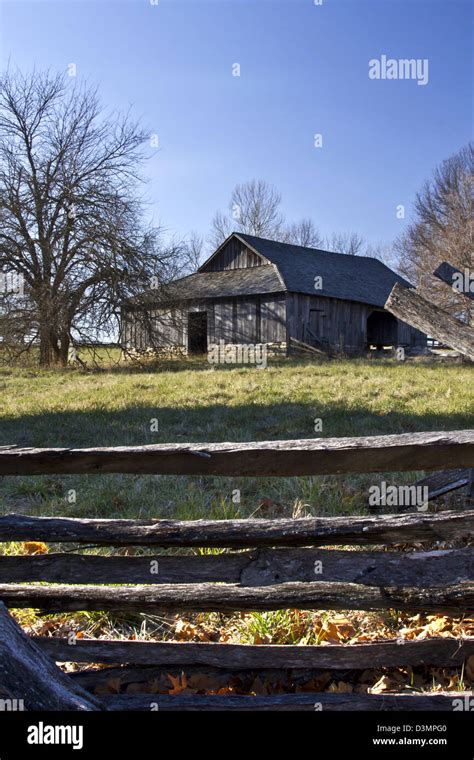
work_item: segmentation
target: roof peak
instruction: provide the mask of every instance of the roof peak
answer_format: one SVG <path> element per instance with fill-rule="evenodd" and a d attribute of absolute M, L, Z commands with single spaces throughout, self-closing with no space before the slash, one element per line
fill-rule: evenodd
<path fill-rule="evenodd" d="M 350 254 L 339 251 L 333 251 L 322 248 L 316 248 L 308 246 L 303 246 L 296 243 L 286 242 L 260 236 L 252 235 L 248 233 L 244 233 L 239 231 L 233 231 L 226 240 L 226 242 L 234 235 L 243 239 L 246 240 L 248 239 L 285 247 L 290 249 L 298 248 L 306 252 L 312 252 L 316 253 L 348 257 L 346 256 L 355 257 L 361 259 L 368 259 L 372 261 L 376 261 L 384 267 L 391 269 L 379 259 L 373 256 L 370 256 L 358 254 Z"/>

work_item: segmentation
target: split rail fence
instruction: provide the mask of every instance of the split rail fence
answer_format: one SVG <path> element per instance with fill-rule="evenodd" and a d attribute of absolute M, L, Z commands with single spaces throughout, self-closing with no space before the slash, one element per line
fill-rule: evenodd
<path fill-rule="evenodd" d="M 40 541 L 59 545 L 61 551 L 33 556 L 0 555 L 0 696 L 23 701 L 27 710 L 315 710 L 452 710 L 456 700 L 470 700 L 469 692 L 375 694 L 306 692 L 256 696 L 192 694 L 121 693 L 97 698 L 97 687 L 115 677 L 123 683 L 149 683 L 162 674 L 198 673 L 239 675 L 279 673 L 293 683 L 323 670 L 342 675 L 370 668 L 431 666 L 460 668 L 474 653 L 474 637 L 332 645 L 234 645 L 223 643 L 193 643 L 26 636 L 7 609 L 34 608 L 50 613 L 81 611 L 120 611 L 159 614 L 206 611 L 225 612 L 288 609 L 340 610 L 394 610 L 460 616 L 472 614 L 474 608 L 473 551 L 469 544 L 474 525 L 474 509 L 349 517 L 307 517 L 299 519 L 175 520 L 86 519 L 66 517 L 40 517 L 10 514 L 0 518 L 0 542 Z M 87 449 L 0 449 L 0 475 L 23 475 L 83 473 L 141 473 L 241 476 L 288 476 L 471 468 L 474 464 L 474 430 L 369 437 L 252 443 L 193 444 Z M 131 556 L 84 554 L 80 550 L 91 546 L 138 547 L 154 553 Z M 71 674 L 60 671 L 57 662 L 90 663 L 97 667 Z M 221 548 L 222 553 L 155 553 L 155 549 L 190 549 Z M 404 552 L 394 545 L 416 543 L 421 548 Z"/>

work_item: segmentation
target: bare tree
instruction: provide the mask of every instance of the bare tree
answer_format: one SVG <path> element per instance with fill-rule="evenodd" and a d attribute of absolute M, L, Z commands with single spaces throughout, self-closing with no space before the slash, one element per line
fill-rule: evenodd
<path fill-rule="evenodd" d="M 227 214 L 217 212 L 212 221 L 212 227 L 210 237 L 210 244 L 216 249 L 232 231 L 240 231 L 252 235 L 274 239 L 280 239 L 282 234 L 284 219 L 280 211 L 281 196 L 273 187 L 263 180 L 254 180 L 236 186 L 232 192 Z"/>
<path fill-rule="evenodd" d="M 352 232 L 347 232 L 343 233 L 334 233 L 326 239 L 326 245 L 328 249 L 337 253 L 341 253 L 349 255 L 365 255 L 364 250 L 367 246 L 363 238 L 358 233 Z"/>
<path fill-rule="evenodd" d="M 232 192 L 227 213 L 217 212 L 212 221 L 212 227 L 209 239 L 210 247 L 214 250 L 234 231 L 272 239 L 281 242 L 312 248 L 324 248 L 351 255 L 361 254 L 366 245 L 361 237 L 355 233 L 336 233 L 326 239 L 322 236 L 311 218 L 306 217 L 296 222 L 287 223 L 280 210 L 281 196 L 277 190 L 263 180 L 253 180 L 246 183 L 237 185 Z"/>
<path fill-rule="evenodd" d="M 28 318 L 21 328 L 23 345 L 34 340 L 39 343 L 41 365 L 66 364 L 71 339 L 110 334 L 112 323 L 118 319 L 121 302 L 139 289 L 155 274 L 167 279 L 180 252 L 176 245 L 163 248 L 159 230 L 144 225 L 141 201 L 136 192 L 140 178 L 137 169 L 145 157 L 144 146 L 147 135 L 128 115 L 103 114 L 95 91 L 71 83 L 65 76 L 34 72 L 27 76 L 7 71 L 0 80 L 0 269 L 4 272 L 13 271 L 23 278 L 22 319 Z M 0 304 L 4 339 L 8 331 L 6 321 L 20 326 L 18 306 L 9 309 L 9 299 L 3 298 Z"/>
<path fill-rule="evenodd" d="M 367 244 L 364 251 L 363 255 L 369 257 L 377 259 L 393 270 L 399 273 L 400 265 L 398 254 L 394 248 L 393 244 L 383 243 L 380 242 L 375 244 Z"/>
<path fill-rule="evenodd" d="M 396 247 L 400 255 L 400 269 L 417 287 L 424 297 L 452 313 L 469 318 L 468 300 L 454 289 L 451 293 L 432 273 L 441 262 L 447 261 L 463 272 L 472 266 L 472 244 L 473 226 L 472 203 L 474 154 L 473 144 L 468 144 L 438 167 L 417 195 L 415 205 L 415 218 L 406 231 L 397 241 Z"/>
<path fill-rule="evenodd" d="M 185 247 L 187 260 L 187 264 L 186 271 L 192 272 L 199 268 L 199 267 L 202 262 L 204 246 L 204 238 L 195 231 L 192 231 L 185 243 Z"/>
<path fill-rule="evenodd" d="M 286 242 L 305 247 L 316 248 L 322 248 L 324 245 L 324 239 L 319 232 L 311 218 L 304 218 L 298 222 L 287 225 L 282 234 L 282 242 Z"/>
<path fill-rule="evenodd" d="M 234 221 L 233 225 L 231 220 L 227 214 L 223 214 L 221 211 L 217 211 L 212 219 L 211 230 L 208 240 L 210 250 L 213 251 L 219 247 L 233 231 L 237 231 L 237 226 L 241 232 L 247 231 L 241 229 L 239 224 Z"/>

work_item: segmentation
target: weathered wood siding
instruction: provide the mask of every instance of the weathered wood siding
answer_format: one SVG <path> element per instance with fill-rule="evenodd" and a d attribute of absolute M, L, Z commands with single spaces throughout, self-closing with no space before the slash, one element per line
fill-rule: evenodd
<path fill-rule="evenodd" d="M 150 328 L 152 345 L 171 345 L 182 345 L 184 341 L 184 337 L 186 330 L 182 314 L 179 309 L 161 310 L 154 310 L 150 312 Z"/>
<path fill-rule="evenodd" d="M 133 309 L 122 309 L 122 330 L 121 343 L 125 348 L 143 350 L 149 345 L 149 336 L 147 328 L 146 330 L 147 315 L 140 311 Z"/>
<path fill-rule="evenodd" d="M 286 300 L 284 294 L 254 296 L 215 300 L 207 304 L 208 313 L 213 311 L 215 328 L 213 332 L 209 332 L 208 338 L 210 343 L 218 343 L 222 340 L 226 343 L 269 343 L 286 341 Z M 208 324 L 212 321 L 208 319 Z"/>
<path fill-rule="evenodd" d="M 211 259 L 201 271 L 220 271 L 230 269 L 245 268 L 259 266 L 270 263 L 266 259 L 256 254 L 237 239 L 233 238 L 227 244 L 214 258 Z"/>
<path fill-rule="evenodd" d="M 174 309 L 153 309 L 146 312 L 124 310 L 122 326 L 124 346 L 137 349 L 175 347 L 188 348 L 188 312 L 207 311 L 208 345 L 223 342 L 227 344 L 289 343 L 290 336 L 311 345 L 324 344 L 349 353 L 361 352 L 367 348 L 367 320 L 372 313 L 385 313 L 366 304 L 298 293 L 274 294 L 203 300 L 184 304 Z M 399 320 L 394 340 L 379 340 L 387 345 L 394 344 L 410 347 L 426 345 L 426 336 L 421 332 Z"/>
<path fill-rule="evenodd" d="M 370 315 L 375 312 L 385 313 L 369 305 L 356 302 L 290 292 L 287 296 L 287 316 L 288 338 L 292 337 L 310 344 L 315 343 L 314 338 L 335 348 L 351 352 L 363 351 L 367 346 L 367 321 Z M 393 343 L 410 347 L 426 345 L 426 336 L 421 332 L 398 320 L 398 330 L 392 341 L 387 340 L 387 344 Z"/>
<path fill-rule="evenodd" d="M 288 336 L 311 344 L 313 335 L 319 341 L 344 350 L 362 350 L 366 345 L 367 318 L 372 309 L 365 304 L 317 296 L 295 293 L 288 293 L 287 298 L 287 314 Z"/>
<path fill-rule="evenodd" d="M 261 301 L 261 343 L 271 343 L 286 342 L 287 338 L 287 330 L 286 326 L 287 312 L 287 304 L 285 294 L 277 295 L 262 296 Z"/>
<path fill-rule="evenodd" d="M 408 324 L 398 319 L 398 345 L 406 345 L 410 347 L 425 347 L 427 344 L 427 335 Z"/>
<path fill-rule="evenodd" d="M 188 336 L 188 313 L 195 311 L 207 311 L 208 345 L 221 342 L 241 344 L 252 343 L 277 343 L 286 341 L 286 301 L 285 294 L 268 295 L 215 299 L 189 303 L 174 309 L 151 309 L 147 313 L 137 310 L 124 312 L 122 320 L 123 342 L 127 347 L 142 350 L 149 348 L 183 347 L 187 350 Z"/>

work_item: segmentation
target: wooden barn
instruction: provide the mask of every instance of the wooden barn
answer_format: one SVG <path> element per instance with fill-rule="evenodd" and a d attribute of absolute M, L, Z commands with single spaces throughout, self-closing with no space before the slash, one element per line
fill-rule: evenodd
<path fill-rule="evenodd" d="M 426 336 L 384 310 L 384 305 L 395 282 L 411 287 L 409 283 L 377 259 L 336 253 L 277 242 L 241 233 L 233 233 L 195 273 L 145 293 L 124 306 L 122 312 L 122 342 L 125 349 L 139 351 L 148 350 L 186 353 L 204 353 L 217 345 L 265 344 L 269 353 L 288 353 L 292 339 L 317 348 L 357 354 L 372 346 L 403 346 L 408 350 L 426 346 Z"/>

